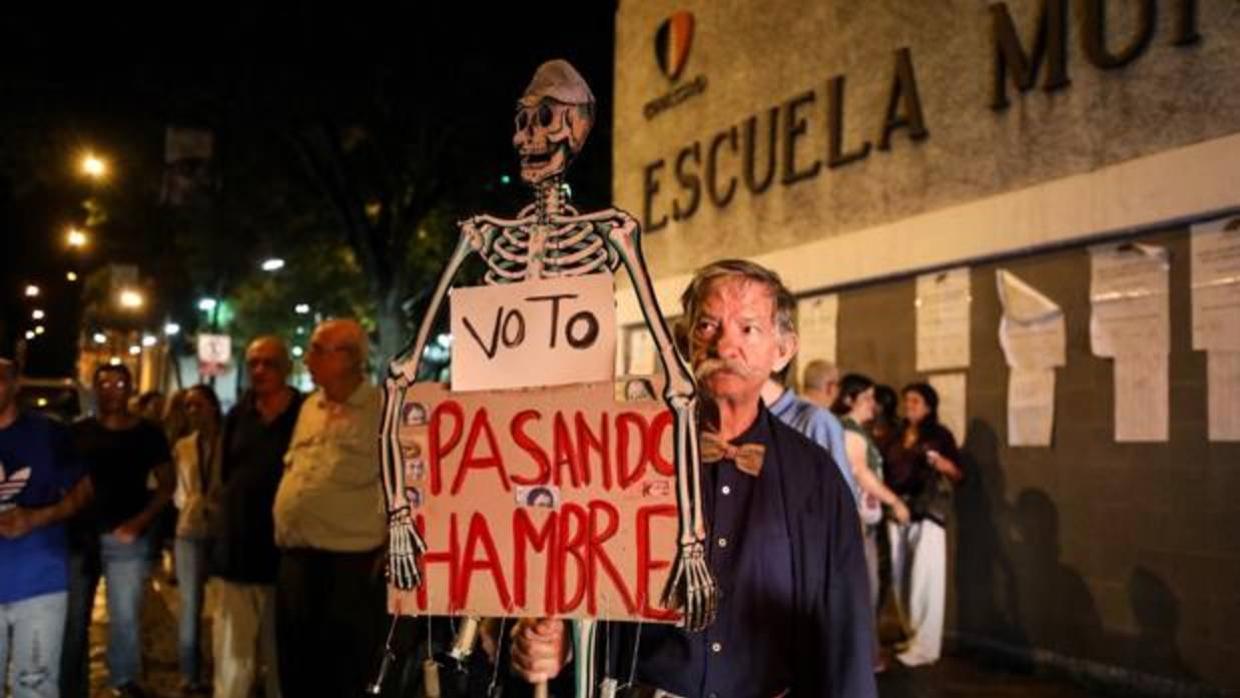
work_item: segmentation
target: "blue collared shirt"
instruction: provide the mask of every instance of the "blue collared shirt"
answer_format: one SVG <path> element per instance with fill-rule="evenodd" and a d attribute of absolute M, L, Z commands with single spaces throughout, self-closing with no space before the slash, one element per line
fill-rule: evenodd
<path fill-rule="evenodd" d="M 859 488 L 850 468 L 846 449 L 842 424 L 830 411 L 797 396 L 792 390 L 788 389 L 769 407 L 771 413 L 828 451 L 835 466 L 840 473 L 856 501 L 860 495 Z"/>

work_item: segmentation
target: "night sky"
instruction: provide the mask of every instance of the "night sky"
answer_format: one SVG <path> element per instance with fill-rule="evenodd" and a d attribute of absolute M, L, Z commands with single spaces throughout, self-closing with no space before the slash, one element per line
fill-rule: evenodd
<path fill-rule="evenodd" d="M 92 146 L 110 157 L 117 175 L 104 186 L 122 188 L 111 193 L 142 201 L 159 197 L 158 167 L 166 124 L 212 123 L 211 104 L 232 95 L 238 84 L 279 76 L 293 84 L 270 84 L 271 93 L 297 100 L 305 89 L 330 105 L 334 86 L 384 76 L 416 75 L 407 88 L 417 98 L 461 114 L 470 129 L 483 129 L 483 148 L 454 155 L 461 170 L 478 172 L 477 210 L 519 206 L 523 191 L 497 196 L 488 182 L 516 169 L 511 146 L 513 104 L 539 63 L 559 56 L 572 62 L 589 82 L 600 104 L 598 122 L 569 178 L 582 203 L 605 206 L 610 194 L 614 2 L 521 5 L 519 10 L 427 8 L 420 2 L 398 11 L 344 6 L 348 12 L 307 9 L 290 10 L 194 8 L 192 17 L 113 9 L 35 16 L 6 10 L 0 17 L 0 276 L 0 354 L 10 355 L 16 338 L 29 328 L 31 303 L 21 296 L 26 283 L 37 283 L 44 293 L 36 305 L 48 312 L 47 333 L 30 352 L 28 374 L 65 376 L 71 372 L 79 329 L 81 286 L 65 281 L 66 270 L 85 272 L 111 262 L 153 263 L 160 251 L 148 220 L 113 220 L 86 256 L 65 249 L 64 228 L 83 216 L 79 203 L 91 192 L 73 168 L 81 149 Z M 468 201 L 475 193 L 462 190 L 456 198 Z"/>

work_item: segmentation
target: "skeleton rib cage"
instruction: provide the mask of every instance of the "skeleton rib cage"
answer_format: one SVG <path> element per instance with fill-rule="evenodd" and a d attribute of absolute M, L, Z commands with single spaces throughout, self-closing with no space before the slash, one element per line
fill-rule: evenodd
<path fill-rule="evenodd" d="M 534 215 L 535 207 L 531 205 L 522 211 L 513 225 L 493 226 L 486 222 L 482 231 L 483 247 L 480 252 L 488 268 L 483 280 L 490 285 L 523 281 L 535 275 L 539 278 L 569 277 L 598 272 L 605 268 L 614 272 L 620 264 L 619 257 L 606 241 L 604 233 L 599 231 L 599 224 L 583 220 L 577 220 L 546 230 L 547 226 L 537 223 L 539 217 Z M 565 204 L 557 218 L 579 218 L 579 211 Z"/>

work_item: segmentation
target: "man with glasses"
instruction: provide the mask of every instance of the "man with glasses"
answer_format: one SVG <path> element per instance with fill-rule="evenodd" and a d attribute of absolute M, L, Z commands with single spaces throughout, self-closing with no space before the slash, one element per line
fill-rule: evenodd
<path fill-rule="evenodd" d="M 113 696 L 145 696 L 138 684 L 143 671 L 140 638 L 140 610 L 151 561 L 151 525 L 172 499 L 174 479 L 169 446 L 161 429 L 130 411 L 129 404 L 134 391 L 131 373 L 123 364 L 98 366 L 92 380 L 98 414 L 75 424 L 74 431 L 79 450 L 91 477 L 95 493 L 94 501 L 75 522 L 73 531 L 69 607 L 62 664 L 62 695 L 84 697 L 88 691 L 88 636 L 92 606 L 100 572 L 107 579 L 108 641 L 106 658 Z M 150 491 L 146 484 L 153 473 L 158 485 Z"/>
<path fill-rule="evenodd" d="M 313 333 L 305 361 L 317 389 L 304 401 L 285 459 L 285 471 L 274 502 L 275 540 L 281 551 L 276 592 L 278 652 L 282 693 L 289 698 L 305 696 L 352 697 L 364 687 L 384 612 L 384 584 L 380 553 L 387 534 L 379 472 L 378 438 L 381 408 L 380 391 L 366 379 L 368 343 L 364 329 L 353 319 L 337 319 L 321 323 Z"/>
<path fill-rule="evenodd" d="M 264 336 L 254 339 L 246 350 L 245 358 L 250 387 L 224 420 L 219 494 L 208 527 L 211 540 L 209 555 L 213 593 L 219 606 L 213 620 L 214 688 L 216 698 L 248 698 L 260 665 L 266 665 L 265 697 L 280 698 L 275 647 L 275 587 L 278 559 L 271 511 L 283 470 L 283 462 L 304 397 L 287 383 L 292 366 L 286 344 L 277 336 Z"/>

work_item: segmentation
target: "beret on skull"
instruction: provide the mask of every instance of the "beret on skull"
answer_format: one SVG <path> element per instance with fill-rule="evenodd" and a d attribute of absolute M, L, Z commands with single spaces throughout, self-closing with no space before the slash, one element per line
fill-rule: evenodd
<path fill-rule="evenodd" d="M 556 59 L 544 63 L 540 66 L 517 104 L 516 126 L 513 143 L 521 160 L 521 177 L 526 183 L 535 184 L 560 176 L 583 147 L 594 121 L 594 96 L 583 78 L 567 61 Z"/>

